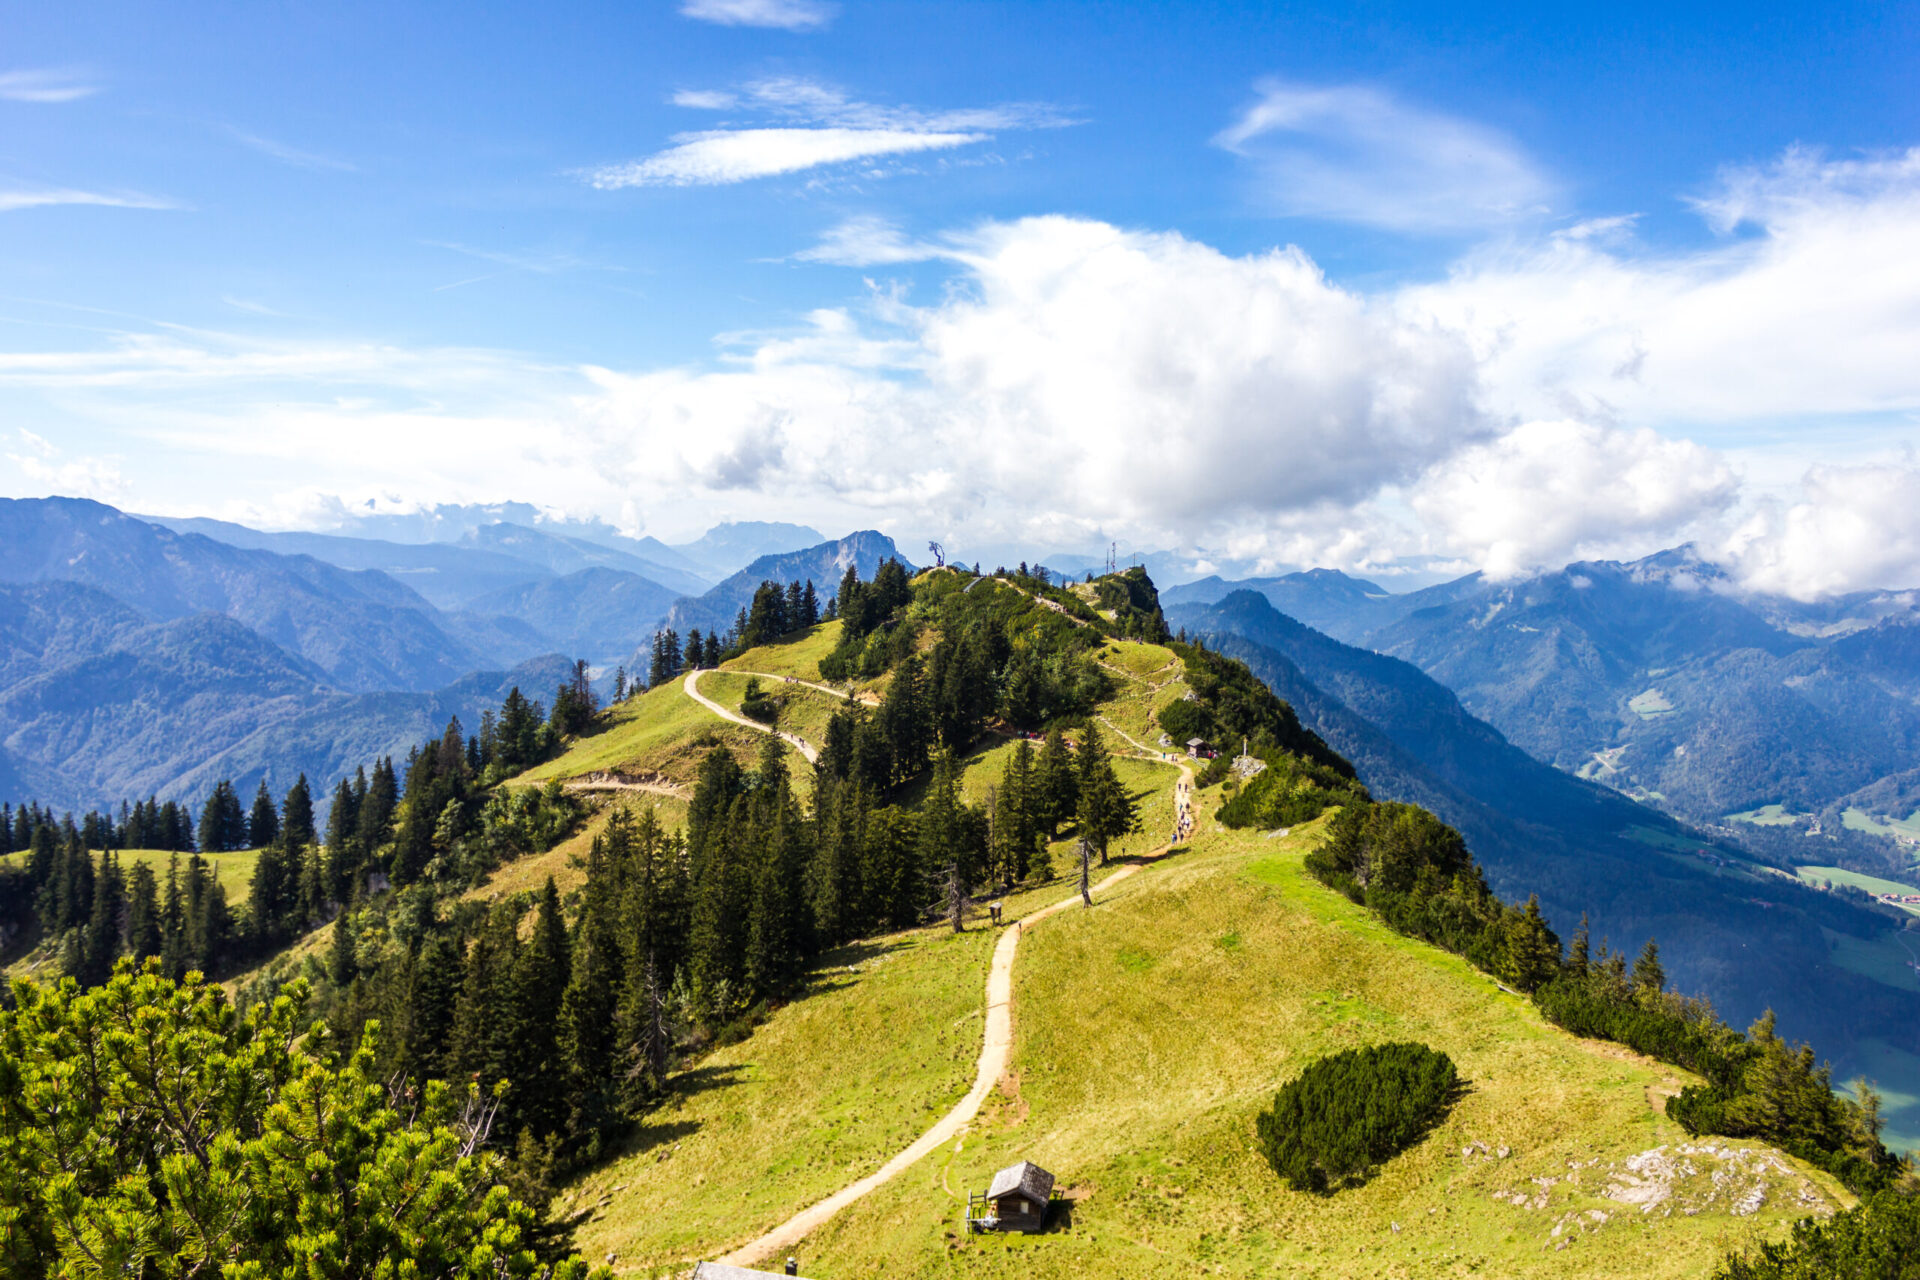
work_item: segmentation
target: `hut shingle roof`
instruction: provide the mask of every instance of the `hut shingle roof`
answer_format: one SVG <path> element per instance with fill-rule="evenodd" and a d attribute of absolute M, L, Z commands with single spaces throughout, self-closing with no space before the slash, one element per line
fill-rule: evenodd
<path fill-rule="evenodd" d="M 1041 1206 L 1047 1203 L 1055 1181 L 1055 1176 L 1031 1162 L 1023 1161 L 998 1172 L 993 1179 L 987 1194 L 990 1200 L 1019 1191 Z"/>

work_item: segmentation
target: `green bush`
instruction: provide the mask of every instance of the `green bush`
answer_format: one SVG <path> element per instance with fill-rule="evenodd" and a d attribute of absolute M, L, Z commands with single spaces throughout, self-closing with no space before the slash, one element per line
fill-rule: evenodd
<path fill-rule="evenodd" d="M 1157 712 L 1158 723 L 1176 745 L 1183 749 L 1188 740 L 1197 737 L 1210 739 L 1216 735 L 1215 718 L 1199 700 L 1180 699 L 1171 703 Z"/>
<path fill-rule="evenodd" d="M 749 677 L 741 705 L 742 714 L 762 724 L 772 725 L 778 720 L 779 702 L 766 693 L 757 677 Z"/>
<path fill-rule="evenodd" d="M 1421 1140 L 1448 1111 L 1464 1087 L 1448 1055 L 1416 1043 L 1394 1043 L 1341 1052 L 1314 1062 L 1277 1094 L 1273 1108 L 1257 1117 L 1258 1144 L 1265 1158 L 1292 1189 L 1324 1195 L 1365 1181 L 1377 1165 Z"/>
<path fill-rule="evenodd" d="M 1920 1280 L 1920 1200 L 1894 1192 L 1880 1192 L 1858 1206 L 1824 1221 L 1808 1218 L 1797 1223 L 1788 1242 L 1761 1245 L 1756 1252 L 1730 1257 L 1716 1274 L 1718 1280 Z"/>

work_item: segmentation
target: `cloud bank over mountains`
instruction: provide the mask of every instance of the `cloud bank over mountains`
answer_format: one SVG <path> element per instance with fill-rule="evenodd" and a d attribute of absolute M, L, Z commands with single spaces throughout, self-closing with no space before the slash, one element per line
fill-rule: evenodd
<path fill-rule="evenodd" d="M 16 476 L 74 478 L 115 499 L 286 525 L 344 496 L 401 495 L 421 502 L 514 498 L 661 530 L 701 528 L 715 510 L 983 542 L 1131 542 L 1216 549 L 1276 564 L 1326 564 L 1381 573 L 1414 556 L 1508 576 L 1594 554 L 1628 554 L 1691 537 L 1754 585 L 1796 595 L 1920 583 L 1920 473 L 1895 443 L 1919 411 L 1920 152 L 1842 160 L 1795 150 L 1769 166 L 1727 171 L 1692 204 L 1718 235 L 1693 251 L 1648 249 L 1625 217 L 1508 238 L 1465 254 L 1441 280 L 1368 293 L 1337 285 L 1298 247 L 1235 256 L 1178 233 L 1051 215 L 916 233 L 870 214 L 837 225 L 797 260 L 946 274 L 932 294 L 871 273 L 858 297 L 773 331 L 722 335 L 711 367 L 644 369 L 553 366 L 503 352 L 253 339 L 184 329 L 120 334 L 104 346 L 0 355 L 0 384 L 99 426 L 98 441 L 8 441 Z M 698 109 L 796 113 L 799 132 L 939 136 L 1008 127 L 1017 109 L 910 116 L 856 102 L 806 81 L 699 92 Z M 240 457 L 274 500 L 235 504 L 170 483 L 151 491 L 115 472 L 114 438 L 160 443 L 181 458 Z M 692 139 L 646 160 L 660 181 L 729 181 L 754 171 L 755 128 L 718 130 L 739 155 Z M 1275 86 L 1231 136 L 1237 148 L 1332 113 L 1362 120 L 1387 103 L 1302 101 Z M 1763 450 L 1716 448 L 1723 424 L 1782 422 L 1812 458 L 1832 433 L 1850 452 L 1811 470 Z M 1510 205 L 1540 196 L 1534 176 L 1514 168 Z"/>

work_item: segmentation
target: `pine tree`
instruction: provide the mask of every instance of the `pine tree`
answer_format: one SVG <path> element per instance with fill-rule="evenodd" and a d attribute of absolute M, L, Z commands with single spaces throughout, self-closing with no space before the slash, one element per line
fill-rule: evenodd
<path fill-rule="evenodd" d="M 461 993 L 462 957 L 457 941 L 443 930 L 430 937 L 413 963 L 407 997 L 408 1006 L 400 1059 L 403 1069 L 417 1080 L 440 1078 L 450 1073 L 449 1048 Z"/>
<path fill-rule="evenodd" d="M 327 966 L 328 977 L 335 987 L 343 989 L 352 983 L 359 971 L 353 914 L 343 910 L 334 920 Z"/>
<path fill-rule="evenodd" d="M 550 876 L 543 887 L 531 936 L 519 952 L 513 968 L 510 1017 L 517 1070 L 512 1071 L 514 1108 L 522 1123 L 538 1137 L 556 1133 L 564 1126 L 568 1113 L 565 1066 L 560 1055 L 560 1004 L 556 996 L 566 990 L 570 981 L 569 944 L 560 900 L 554 880 Z"/>
<path fill-rule="evenodd" d="M 327 897 L 332 901 L 343 905 L 350 901 L 362 856 L 358 835 L 358 802 L 353 785 L 344 777 L 336 787 L 330 805 L 325 838 L 326 854 L 325 864 Z"/>
<path fill-rule="evenodd" d="M 1046 841 L 1050 842 L 1056 837 L 1060 825 L 1075 815 L 1078 803 L 1078 777 L 1071 754 L 1066 746 L 1063 733 L 1056 726 L 1047 733 L 1035 770 L 1035 813 Z"/>
<path fill-rule="evenodd" d="M 128 893 L 126 939 L 126 950 L 136 963 L 161 954 L 163 942 L 163 919 L 159 902 L 157 880 L 151 865 L 145 862 L 134 862 L 128 874 Z"/>
<path fill-rule="evenodd" d="M 683 670 L 696 670 L 702 667 L 704 659 L 704 648 L 701 633 L 697 627 L 689 631 L 683 657 L 680 665 Z"/>
<path fill-rule="evenodd" d="M 821 620 L 819 598 L 812 580 L 807 578 L 800 596 L 797 627 L 809 629 L 817 625 Z"/>
<path fill-rule="evenodd" d="M 199 830 L 199 846 L 205 852 L 221 852 L 237 850 L 246 847 L 248 830 L 245 816 L 231 780 L 219 781 L 203 806 Z"/>
<path fill-rule="evenodd" d="M 489 1093 L 512 1078 L 518 1057 L 510 1043 L 516 1030 L 511 978 L 518 945 L 519 910 L 509 902 L 496 905 L 479 933 L 467 947 L 443 1065 L 450 1076 L 472 1081 Z"/>
<path fill-rule="evenodd" d="M 1587 915 L 1583 912 L 1578 929 L 1574 934 L 1566 967 L 1570 974 L 1583 979 L 1588 975 L 1590 963 L 1590 928 Z"/>
<path fill-rule="evenodd" d="M 1666 977 L 1659 958 L 1659 950 L 1656 940 L 1649 939 L 1633 967 L 1631 984 L 1635 996 L 1643 1000 L 1655 998 L 1665 990 Z"/>
<path fill-rule="evenodd" d="M 180 873 L 178 853 L 170 858 L 167 882 L 160 918 L 161 936 L 161 970 L 164 976 L 176 981 L 183 977 L 187 969 L 186 949 L 187 943 L 187 918 Z"/>
<path fill-rule="evenodd" d="M 1090 722 L 1079 751 L 1077 824 L 1083 837 L 1091 841 L 1098 851 L 1102 865 L 1106 864 L 1111 840 L 1139 830 L 1137 804 L 1121 782 L 1096 727 Z"/>
<path fill-rule="evenodd" d="M 306 777 L 302 772 L 284 799 L 281 827 L 289 849 L 299 850 L 317 841 L 311 793 Z"/>
<path fill-rule="evenodd" d="M 120 951 L 122 926 L 127 906 L 124 880 L 116 856 L 110 851 L 101 854 L 100 874 L 93 894 L 79 972 L 75 975 L 83 987 L 102 986 L 111 975 L 114 961 Z"/>
<path fill-rule="evenodd" d="M 739 834 L 751 862 L 751 894 L 746 942 L 745 973 L 754 991 L 770 995 L 786 991 L 798 977 L 808 950 L 806 931 L 809 916 L 804 890 L 804 872 L 808 860 L 804 844 L 804 827 L 791 793 L 783 745 L 770 735 L 764 742 L 756 776 L 756 788 Z"/>
<path fill-rule="evenodd" d="M 598 1154 L 601 1134 L 614 1123 L 616 1090 L 618 983 L 622 966 L 618 940 L 619 921 L 616 877 L 607 864 L 603 842 L 597 839 L 590 849 L 581 912 L 572 947 L 568 986 L 560 999 L 559 1048 L 564 1079 L 565 1126 L 570 1142 L 581 1149 L 581 1158 L 591 1160 Z"/>
<path fill-rule="evenodd" d="M 359 802 L 357 820 L 358 836 L 362 850 L 369 855 L 393 838 L 392 825 L 398 798 L 397 778 L 391 756 L 377 762 L 363 798 Z"/>
<path fill-rule="evenodd" d="M 273 842 L 279 834 L 279 816 L 266 782 L 263 777 L 258 787 L 249 818 L 247 840 L 250 848 L 261 848 Z"/>
<path fill-rule="evenodd" d="M 284 843 L 276 841 L 260 851 L 254 863 L 250 880 L 247 908 L 247 929 L 251 946 L 261 954 L 277 945 L 286 935 L 286 927 L 297 892 L 296 868 L 290 865 L 289 853 Z"/>
<path fill-rule="evenodd" d="M 1532 992 L 1552 979 L 1560 968 L 1560 951 L 1558 943 L 1541 914 L 1537 895 L 1531 895 L 1523 912 L 1509 913 L 1506 927 L 1504 967 L 1505 976 L 1522 992 Z"/>
<path fill-rule="evenodd" d="M 717 669 L 722 660 L 722 646 L 719 636 L 715 633 L 710 631 L 706 638 L 702 666 L 708 669 Z"/>

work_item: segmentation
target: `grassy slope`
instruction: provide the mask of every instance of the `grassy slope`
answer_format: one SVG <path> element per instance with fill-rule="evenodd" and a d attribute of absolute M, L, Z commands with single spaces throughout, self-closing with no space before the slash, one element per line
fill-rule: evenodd
<path fill-rule="evenodd" d="M 758 647 L 721 665 L 721 671 L 746 671 L 777 675 L 791 675 L 808 680 L 819 680 L 819 661 L 831 653 L 838 642 L 842 625 L 835 620 L 775 644 Z"/>
<path fill-rule="evenodd" d="M 1678 1086 L 1681 1075 L 1608 1046 L 1580 1042 L 1543 1024 L 1525 1000 L 1502 994 L 1461 960 L 1394 935 L 1304 875 L 1300 859 L 1318 834 L 1305 830 L 1279 841 L 1244 834 L 1203 835 L 1193 851 L 1134 877 L 1095 910 L 1050 921 L 1024 940 L 1016 978 L 1015 1072 L 991 1113 L 947 1160 L 929 1160 L 850 1210 L 806 1246 L 807 1270 L 826 1276 L 1147 1276 L 1312 1274 L 1321 1275 L 1705 1275 L 1725 1242 L 1779 1227 L 1802 1210 L 1777 1191 L 1754 1217 L 1729 1217 L 1723 1201 L 1697 1213 L 1644 1214 L 1591 1194 L 1626 1156 L 1686 1139 L 1648 1101 Z M 1314 1055 L 1392 1039 L 1420 1039 L 1452 1054 L 1474 1086 L 1441 1129 L 1363 1188 L 1325 1200 L 1284 1190 L 1252 1150 L 1253 1115 Z M 964 1237 L 956 1230 L 964 1189 L 982 1187 L 995 1169 L 1023 1157 L 1042 1163 L 1077 1200 L 1058 1229 L 1039 1238 Z M 1498 1201 L 1494 1193 L 1541 1191 L 1534 1179 L 1567 1177 L 1570 1162 L 1596 1161 L 1577 1190 L 1559 1181 L 1539 1209 Z M 1592 1209 L 1609 1215 L 1604 1224 L 1553 1237 L 1554 1225 Z M 1462 1159 L 1460 1149 L 1476 1141 L 1514 1153 Z M 1704 1188 L 1692 1185 L 1675 1200 L 1696 1208 Z"/>
<path fill-rule="evenodd" d="M 259 849 L 201 854 L 202 859 L 212 868 L 230 903 L 244 900 L 248 891 L 253 867 L 258 857 Z M 116 850 L 123 873 L 139 862 L 152 867 L 163 894 L 170 860 L 178 855 L 183 876 L 189 854 L 149 849 Z M 0 857 L 0 862 L 23 864 L 29 855 L 23 851 Z M 96 853 L 96 865 L 100 856 Z"/>
<path fill-rule="evenodd" d="M 1299 864 L 1316 831 L 1271 841 L 1204 822 L 1193 849 L 1117 885 L 1096 910 L 1049 920 L 1024 941 L 1017 971 L 1015 1071 L 969 1135 L 859 1203 L 804 1245 L 805 1271 L 823 1276 L 1002 1275 L 1380 1274 L 1703 1275 L 1724 1246 L 1804 1212 L 1777 1188 L 1760 1214 L 1733 1218 L 1719 1202 L 1692 1214 L 1641 1213 L 1592 1194 L 1626 1157 L 1685 1137 L 1649 1104 L 1683 1083 L 1683 1073 L 1545 1027 L 1526 1001 L 1502 994 L 1461 960 L 1392 934 L 1307 877 Z M 644 1274 L 732 1248 L 880 1164 L 964 1092 L 977 1050 L 989 933 L 921 930 L 830 956 L 807 997 L 777 1010 L 746 1042 L 716 1050 L 679 1079 L 674 1098 L 625 1154 L 568 1188 L 566 1205 L 588 1215 L 578 1238 L 591 1257 L 617 1253 L 621 1273 Z M 1364 1188 L 1327 1201 L 1286 1192 L 1251 1152 L 1252 1115 L 1311 1057 L 1353 1044 L 1417 1037 L 1453 1054 L 1475 1087 L 1438 1132 Z M 964 1237 L 956 1228 L 965 1193 L 1002 1165 L 1029 1156 L 1053 1169 L 1077 1200 L 1056 1231 L 1037 1238 Z M 1120 645 L 1105 660 L 1131 673 L 1106 715 L 1145 743 L 1151 710 L 1181 692 L 1146 646 Z M 1149 827 L 1124 848 L 1144 852 L 1164 839 L 1175 769 L 1142 761 L 1120 762 Z M 1595 1161 L 1579 1191 L 1560 1181 L 1537 1210 L 1494 1198 L 1568 1173 L 1569 1161 Z M 964 788 L 976 800 L 999 773 L 1011 743 L 989 743 L 968 757 Z M 1008 900 L 1009 916 L 1063 895 L 1058 883 Z M 1606 1212 L 1600 1224 L 1551 1235 L 1568 1213 Z M 1460 1148 L 1476 1141 L 1514 1154 L 1461 1159 Z M 1698 1209 L 1706 1174 L 1673 1202 Z M 1218 806 L 1219 788 L 1201 794 L 1203 813 Z M 756 653 L 740 666 L 779 671 Z"/>
<path fill-rule="evenodd" d="M 633 773 L 656 772 L 690 786 L 708 742 L 724 742 L 747 764 L 759 749 L 761 736 L 754 730 L 722 721 L 685 695 L 681 677 L 610 708 L 610 726 L 573 744 L 567 752 L 510 780 L 509 785 L 518 786 L 606 771 Z"/>

